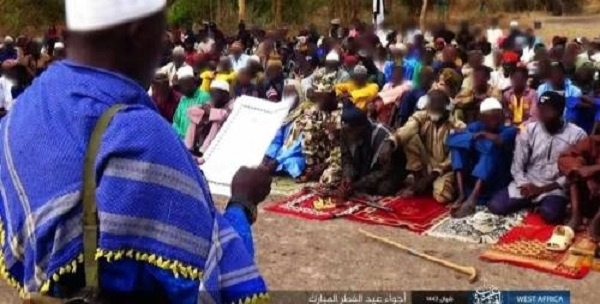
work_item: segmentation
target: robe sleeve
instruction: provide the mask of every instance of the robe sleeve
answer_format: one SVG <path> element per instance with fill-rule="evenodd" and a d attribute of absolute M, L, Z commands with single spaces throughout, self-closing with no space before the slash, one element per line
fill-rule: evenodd
<path fill-rule="evenodd" d="M 521 132 L 516 141 L 516 145 L 514 154 L 513 161 L 511 168 L 511 173 L 517 185 L 523 185 L 529 182 L 526 176 L 525 171 L 528 162 L 531 155 L 531 148 L 529 142 L 530 133 L 534 131 L 530 129 L 538 126 L 534 124 L 529 126 L 529 127 Z"/>

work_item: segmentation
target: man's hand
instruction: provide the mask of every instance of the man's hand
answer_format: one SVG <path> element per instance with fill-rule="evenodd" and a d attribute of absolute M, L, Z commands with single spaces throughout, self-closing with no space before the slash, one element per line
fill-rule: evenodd
<path fill-rule="evenodd" d="M 521 193 L 525 198 L 530 198 L 528 199 L 534 198 L 544 193 L 545 191 L 543 187 L 539 187 L 533 184 L 529 183 L 524 185 L 519 188 Z"/>
<path fill-rule="evenodd" d="M 354 190 L 354 185 L 351 179 L 349 178 L 345 178 L 341 183 L 340 187 L 340 191 L 344 197 L 345 198 L 347 198 L 353 194 Z"/>
<path fill-rule="evenodd" d="M 278 161 L 269 157 L 265 156 L 261 164 L 261 167 L 263 167 L 269 171 L 271 173 L 275 172 L 278 166 Z"/>
<path fill-rule="evenodd" d="M 254 169 L 256 168 L 241 167 L 234 176 L 231 187 L 232 189 L 232 196 L 238 199 L 242 199 L 257 205 L 263 201 L 270 194 L 272 178 L 269 172 L 264 168 Z"/>

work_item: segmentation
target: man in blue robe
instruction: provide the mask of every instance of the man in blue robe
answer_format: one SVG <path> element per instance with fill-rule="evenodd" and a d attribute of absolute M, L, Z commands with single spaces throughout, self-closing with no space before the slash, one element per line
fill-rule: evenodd
<path fill-rule="evenodd" d="M 0 273 L 24 297 L 37 294 L 59 298 L 70 298 L 88 284 L 89 255 L 95 256 L 98 263 L 98 288 L 113 303 L 262 303 L 267 301 L 266 286 L 254 262 L 250 224 L 256 219 L 256 205 L 269 194 L 270 180 L 266 171 L 242 168 L 232 182 L 232 199 L 223 215 L 216 210 L 203 174 L 175 132 L 160 115 L 147 92 L 162 52 L 160 47 L 165 30 L 165 0 L 128 1 L 114 0 L 65 0 L 68 34 L 68 59 L 54 64 L 22 94 L 10 113 L 0 124 L 0 253 Z M 103 134 L 95 161 L 95 197 L 98 222 L 96 251 L 84 251 L 82 198 L 84 161 L 91 134 L 101 116 L 118 104 L 125 106 L 114 117 Z"/>
<path fill-rule="evenodd" d="M 453 134 L 448 137 L 447 143 L 451 150 L 451 161 L 453 169 L 456 173 L 457 184 L 459 192 L 459 196 L 452 207 L 452 216 L 460 218 L 473 214 L 478 204 L 485 204 L 494 194 L 508 185 L 512 179 L 510 169 L 515 141 L 518 130 L 511 126 L 503 126 L 504 118 L 502 105 L 496 98 L 487 98 L 480 106 L 480 120 L 468 125 L 467 130 Z"/>

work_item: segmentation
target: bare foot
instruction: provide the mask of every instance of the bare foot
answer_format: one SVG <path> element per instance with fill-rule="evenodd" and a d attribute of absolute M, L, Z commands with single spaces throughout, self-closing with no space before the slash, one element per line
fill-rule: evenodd
<path fill-rule="evenodd" d="M 581 230 L 580 229 L 583 223 L 582 217 L 578 215 L 572 215 L 570 219 L 566 225 L 570 227 L 575 231 Z"/>
<path fill-rule="evenodd" d="M 461 194 L 454 202 L 450 207 L 451 210 L 456 210 L 460 208 L 460 207 L 466 199 L 464 195 Z"/>
<path fill-rule="evenodd" d="M 455 209 L 452 213 L 451 211 L 451 216 L 454 218 L 463 218 L 471 215 L 475 213 L 476 211 L 476 205 L 477 205 L 475 201 L 471 199 L 469 199 L 463 203 L 462 204 L 458 209 Z"/>
<path fill-rule="evenodd" d="M 412 197 L 415 195 L 415 191 L 414 191 L 413 187 L 408 187 L 406 188 L 401 190 L 396 194 L 400 197 L 403 198 Z"/>
<path fill-rule="evenodd" d="M 599 212 L 590 223 L 589 228 L 589 234 L 593 241 L 598 242 L 600 241 L 600 214 Z"/>

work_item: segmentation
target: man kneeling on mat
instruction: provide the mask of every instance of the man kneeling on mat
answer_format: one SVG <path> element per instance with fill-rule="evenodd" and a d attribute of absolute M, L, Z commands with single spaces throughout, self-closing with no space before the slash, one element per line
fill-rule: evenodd
<path fill-rule="evenodd" d="M 398 147 L 402 147 L 406 155 L 407 161 L 406 170 L 414 174 L 415 183 L 399 194 L 403 196 L 421 195 L 432 190 L 434 199 L 441 203 L 449 203 L 455 197 L 455 177 L 451 167 L 450 151 L 446 143 L 447 137 L 456 130 L 465 128 L 465 124 L 454 119 L 450 114 L 450 98 L 445 91 L 434 90 L 428 93 L 429 101 L 426 111 L 420 111 L 411 116 L 407 123 L 395 132 L 393 138 Z M 388 149 L 394 148 L 387 145 L 383 150 L 387 156 Z"/>
<path fill-rule="evenodd" d="M 507 215 L 526 208 L 537 207 L 542 218 L 549 224 L 561 224 L 564 220 L 568 201 L 564 189 L 566 178 L 560 174 L 557 164 L 559 156 L 571 146 L 586 137 L 585 131 L 573 124 L 564 121 L 565 97 L 554 91 L 548 91 L 541 96 L 539 102 L 539 121 L 528 123 L 521 132 L 517 140 L 511 170 L 514 180 L 506 189 L 498 193 L 488 205 L 491 212 L 500 215 Z"/>
<path fill-rule="evenodd" d="M 485 204 L 495 194 L 508 186 L 512 179 L 510 170 L 517 131 L 516 127 L 504 126 L 504 115 L 501 103 L 495 98 L 488 98 L 481 102 L 479 120 L 468 125 L 467 130 L 463 132 L 458 132 L 449 136 L 447 143 L 451 150 L 452 166 L 456 174 L 459 196 L 452 207 L 452 217 L 461 218 L 475 213 L 477 204 L 481 203 Z M 470 196 L 466 196 L 466 190 L 470 192 Z"/>
<path fill-rule="evenodd" d="M 582 224 L 582 220 L 584 216 L 589 216 L 593 218 L 590 224 L 589 229 L 590 237 L 596 241 L 600 241 L 600 211 L 598 211 L 598 203 L 600 199 L 600 136 L 596 135 L 592 135 L 576 144 L 560 156 L 558 163 L 559 169 L 568 179 L 570 183 L 571 205 L 571 218 L 568 224 L 575 232 Z"/>
<path fill-rule="evenodd" d="M 355 191 L 361 193 L 386 196 L 393 195 L 397 192 L 404 177 L 404 156 L 401 150 L 394 152 L 390 150 L 391 154 L 382 154 L 382 147 L 391 140 L 391 132 L 384 124 L 370 122 L 365 113 L 359 109 L 349 100 L 345 100 L 342 112 L 342 156 L 343 174 L 342 187 L 346 192 L 346 196 Z"/>

